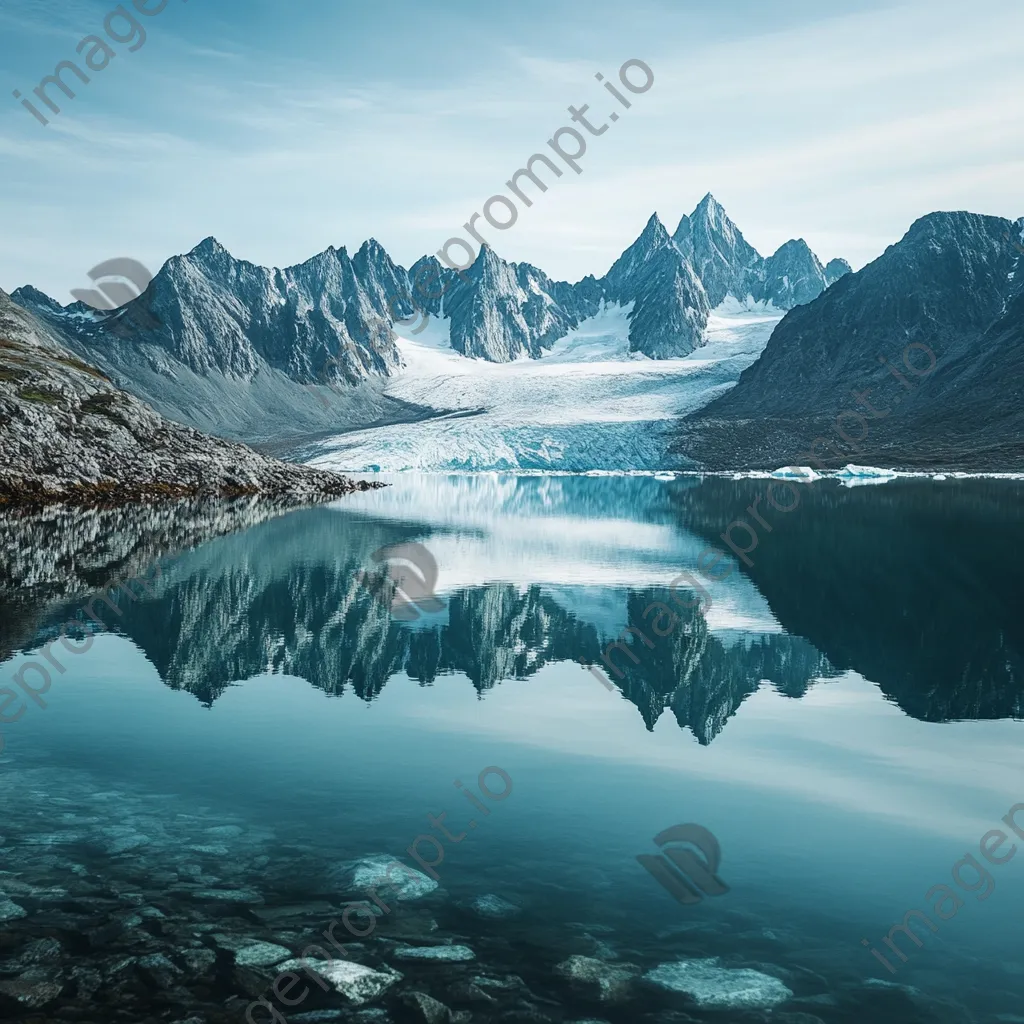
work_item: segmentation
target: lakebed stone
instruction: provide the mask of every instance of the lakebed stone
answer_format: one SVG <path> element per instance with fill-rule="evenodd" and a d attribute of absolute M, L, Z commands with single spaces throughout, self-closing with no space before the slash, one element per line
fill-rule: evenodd
<path fill-rule="evenodd" d="M 387 854 L 373 854 L 337 865 L 330 877 L 347 893 L 357 894 L 362 898 L 372 890 L 380 890 L 380 898 L 387 904 L 389 896 L 400 901 L 409 901 L 419 899 L 435 891 L 438 887 L 438 883 L 422 872 L 409 866 Z"/>
<path fill-rule="evenodd" d="M 731 1008 L 770 1009 L 790 999 L 794 993 L 776 977 L 755 970 L 722 966 L 717 958 L 665 963 L 644 975 L 644 983 L 664 993 L 683 995 L 702 1008 Z"/>
<path fill-rule="evenodd" d="M 555 967 L 555 973 L 567 980 L 574 988 L 587 998 L 606 1003 L 618 1003 L 626 1001 L 631 997 L 636 979 L 640 973 L 640 969 L 629 964 L 619 964 L 611 965 L 599 960 L 580 955 L 573 955 Z"/>
<path fill-rule="evenodd" d="M 521 907 L 496 894 L 484 894 L 462 902 L 457 905 L 482 919 L 491 920 L 497 920 L 515 917 L 522 913 Z"/>
<path fill-rule="evenodd" d="M 274 968 L 278 973 L 291 972 L 299 973 L 313 971 L 327 982 L 353 1006 L 362 1006 L 379 998 L 403 978 L 402 974 L 386 966 L 376 969 L 350 961 L 336 960 L 326 961 L 302 958 L 285 961 Z"/>
<path fill-rule="evenodd" d="M 445 1004 L 422 992 L 413 992 L 405 994 L 402 998 L 402 1002 L 409 1012 L 416 1024 L 448 1024 L 451 1018 L 451 1010 Z"/>
<path fill-rule="evenodd" d="M 422 961 L 453 963 L 458 962 L 468 962 L 476 959 L 476 955 L 472 949 L 464 945 L 415 946 L 403 946 L 396 949 L 392 955 L 395 960 L 411 962 Z"/>

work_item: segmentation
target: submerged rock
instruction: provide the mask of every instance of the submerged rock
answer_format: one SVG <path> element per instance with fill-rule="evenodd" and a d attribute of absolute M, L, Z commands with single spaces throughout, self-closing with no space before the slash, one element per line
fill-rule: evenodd
<path fill-rule="evenodd" d="M 702 1008 L 738 1008 L 769 1009 L 793 997 L 793 992 L 777 978 L 752 969 L 723 967 L 717 958 L 664 963 L 643 976 L 646 983 L 664 992 L 686 995 Z"/>
<path fill-rule="evenodd" d="M 328 983 L 353 1006 L 361 1006 L 378 998 L 403 978 L 402 974 L 386 966 L 378 969 L 348 961 L 338 960 L 325 961 L 298 959 L 293 959 L 278 965 L 276 969 L 279 973 L 313 970 Z"/>
<path fill-rule="evenodd" d="M 149 980 L 156 986 L 163 989 L 172 989 L 184 978 L 184 972 L 172 962 L 164 954 L 155 954 L 138 959 L 138 966 Z"/>
<path fill-rule="evenodd" d="M 191 892 L 193 899 L 205 901 L 261 904 L 265 901 L 261 894 L 253 890 L 241 889 L 237 890 L 205 889 Z"/>
<path fill-rule="evenodd" d="M 335 868 L 330 877 L 348 893 L 358 892 L 361 896 L 372 890 L 379 890 L 379 898 L 385 903 L 391 898 L 403 901 L 419 899 L 438 889 L 438 883 L 422 872 L 408 866 L 394 857 L 386 854 L 374 854 L 352 861 L 344 862 Z"/>
<path fill-rule="evenodd" d="M 260 967 L 271 966 L 291 957 L 291 951 L 285 947 L 263 941 L 259 941 L 244 946 L 235 952 L 235 963 L 241 966 Z"/>
<path fill-rule="evenodd" d="M 492 894 L 485 894 L 460 903 L 459 906 L 481 918 L 492 920 L 504 919 L 514 917 L 522 913 L 522 908 L 498 895 Z"/>
<path fill-rule="evenodd" d="M 601 1002 L 612 1003 L 623 1002 L 631 996 L 635 981 L 640 972 L 638 968 L 631 965 L 622 964 L 610 965 L 602 961 L 580 955 L 574 955 L 554 968 L 555 973 L 568 980 L 575 989 L 588 998 Z"/>
<path fill-rule="evenodd" d="M 394 951 L 393 956 L 396 960 L 405 961 L 469 962 L 476 959 L 476 955 L 473 950 L 464 945 L 442 945 L 440 946 L 418 947 L 406 946 L 400 947 Z"/>
<path fill-rule="evenodd" d="M 29 1009 L 37 1009 L 45 1006 L 60 995 L 63 987 L 58 974 L 46 968 L 36 967 L 27 971 L 16 979 L 0 981 L 0 994 Z"/>
<path fill-rule="evenodd" d="M 443 1003 L 422 992 L 412 992 L 404 995 L 401 1000 L 417 1024 L 446 1024 L 451 1018 L 451 1010 Z"/>
<path fill-rule="evenodd" d="M 8 921 L 26 917 L 28 913 L 24 908 L 10 900 L 4 895 L 0 893 L 0 921 Z"/>

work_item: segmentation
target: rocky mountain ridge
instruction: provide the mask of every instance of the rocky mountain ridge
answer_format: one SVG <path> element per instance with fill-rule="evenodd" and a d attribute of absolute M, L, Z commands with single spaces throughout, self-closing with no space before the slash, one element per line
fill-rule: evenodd
<path fill-rule="evenodd" d="M 251 439 L 291 432 L 311 433 L 415 419 L 423 412 L 382 396 L 383 380 L 401 365 L 392 324 L 404 318 L 440 317 L 448 326 L 451 347 L 466 356 L 496 362 L 537 357 L 608 302 L 630 307 L 629 350 L 656 359 L 683 357 L 704 343 L 709 311 L 730 295 L 740 302 L 765 302 L 784 310 L 817 296 L 846 265 L 833 260 L 830 277 L 804 242 L 790 242 L 766 261 L 747 242 L 710 194 L 671 236 L 656 216 L 602 279 L 589 276 L 576 283 L 554 281 L 532 264 L 505 262 L 486 244 L 470 267 L 458 272 L 428 255 L 405 271 L 371 238 L 353 256 L 333 246 L 301 264 L 283 269 L 264 268 L 234 257 L 211 237 L 186 254 L 169 259 L 141 296 L 107 316 L 77 302 L 65 307 L 28 285 L 15 291 L 12 298 L 43 319 L 77 355 L 168 417 L 227 436 Z"/>

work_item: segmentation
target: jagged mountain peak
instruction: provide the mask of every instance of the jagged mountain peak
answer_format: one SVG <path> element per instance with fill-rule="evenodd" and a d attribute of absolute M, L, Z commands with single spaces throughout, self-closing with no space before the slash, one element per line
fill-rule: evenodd
<path fill-rule="evenodd" d="M 841 278 L 845 276 L 854 273 L 852 267 L 846 259 L 838 258 L 833 258 L 825 267 L 825 275 L 826 283 L 829 287 Z"/>
<path fill-rule="evenodd" d="M 741 300 L 758 295 L 764 258 L 746 241 L 739 229 L 727 214 L 723 206 L 709 192 L 691 214 L 682 218 L 672 239 L 691 263 L 706 291 L 711 307 L 717 307 L 729 294 Z"/>
<path fill-rule="evenodd" d="M 230 252 L 212 235 L 200 241 L 187 255 L 192 256 L 205 257 L 226 255 L 231 256 Z"/>
<path fill-rule="evenodd" d="M 667 229 L 656 212 L 652 214 L 638 240 L 653 248 L 662 246 L 670 243 L 671 237 Z"/>
<path fill-rule="evenodd" d="M 689 221 L 704 221 L 717 226 L 723 226 L 727 225 L 735 228 L 724 207 L 714 196 L 711 192 L 708 192 L 689 217 Z"/>
<path fill-rule="evenodd" d="M 778 256 L 784 254 L 809 254 L 814 255 L 809 245 L 803 237 L 789 240 L 781 245 L 773 255 Z"/>

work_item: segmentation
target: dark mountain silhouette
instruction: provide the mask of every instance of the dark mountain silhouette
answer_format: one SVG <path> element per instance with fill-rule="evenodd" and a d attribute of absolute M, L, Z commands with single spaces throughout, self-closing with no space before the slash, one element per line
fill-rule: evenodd
<path fill-rule="evenodd" d="M 1024 223 L 968 213 L 936 213 L 918 220 L 899 243 L 858 273 L 845 276 L 814 301 L 793 309 L 779 324 L 757 362 L 743 372 L 735 388 L 682 422 L 677 450 L 707 467 L 719 469 L 772 468 L 806 461 L 815 437 L 827 438 L 831 447 L 815 446 L 823 465 L 839 466 L 849 462 L 881 466 L 1010 470 L 1024 468 L 1024 301 L 1021 297 L 1024 262 L 1018 243 Z M 837 426 L 838 415 L 851 411 Z M 854 411 L 868 422 L 859 424 Z"/>

